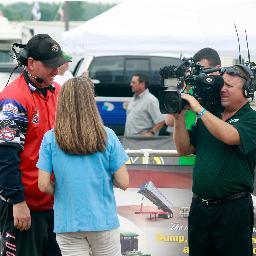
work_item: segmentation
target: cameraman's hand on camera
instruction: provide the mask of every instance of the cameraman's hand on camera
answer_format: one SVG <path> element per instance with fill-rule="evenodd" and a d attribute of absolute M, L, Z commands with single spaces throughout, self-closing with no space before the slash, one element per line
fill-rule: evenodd
<path fill-rule="evenodd" d="M 208 111 L 204 109 L 196 99 L 192 96 L 188 94 L 181 94 L 181 98 L 187 101 L 190 105 L 191 110 L 196 113 L 197 113 L 199 118 L 201 118 L 202 121 L 205 126 L 208 130 L 214 137 L 228 145 L 240 145 L 240 136 L 237 129 L 232 125 L 226 122 L 220 118 L 214 115 Z M 183 148 L 181 149 L 186 149 L 189 147 L 184 147 L 185 143 L 182 144 Z M 184 134 L 179 134 L 179 136 L 184 136 Z M 184 151 L 181 150 L 180 151 L 178 150 L 179 153 Z M 188 151 L 185 151 L 187 154 Z"/>
<path fill-rule="evenodd" d="M 198 113 L 201 111 L 202 111 L 203 108 L 197 100 L 198 99 L 195 99 L 192 95 L 183 93 L 181 94 L 181 98 L 185 100 L 189 103 L 190 107 L 190 108 L 193 112 Z"/>

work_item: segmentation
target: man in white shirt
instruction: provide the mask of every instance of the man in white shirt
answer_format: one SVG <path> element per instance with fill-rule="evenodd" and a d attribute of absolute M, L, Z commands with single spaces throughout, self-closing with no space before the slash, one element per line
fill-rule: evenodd
<path fill-rule="evenodd" d="M 125 136 L 141 135 L 142 136 L 150 136 L 157 135 L 159 131 L 164 124 L 164 117 L 161 113 L 159 107 L 159 101 L 154 95 L 149 92 L 148 88 L 148 80 L 146 76 L 142 74 L 134 74 L 131 81 L 130 85 L 134 94 L 132 99 L 128 106 L 127 113 L 126 123 L 125 128 Z"/>

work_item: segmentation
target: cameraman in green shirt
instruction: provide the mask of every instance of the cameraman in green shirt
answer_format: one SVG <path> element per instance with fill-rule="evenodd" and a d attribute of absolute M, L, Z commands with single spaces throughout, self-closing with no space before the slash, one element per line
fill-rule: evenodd
<path fill-rule="evenodd" d="M 224 83 L 220 91 L 221 101 L 224 111 L 214 115 L 206 109 L 192 96 L 188 94 L 182 94 L 181 98 L 189 102 L 190 108 L 197 116 L 197 123 L 188 132 L 185 122 L 185 109 L 179 114 L 174 114 L 174 139 L 177 150 L 181 156 L 197 153 L 193 170 L 193 197 L 189 215 L 188 232 L 190 256 L 222 256 L 226 255 L 239 256 L 252 256 L 252 235 L 254 218 L 251 194 L 253 189 L 256 161 L 256 112 L 249 106 L 249 98 L 253 96 L 255 89 L 254 85 L 255 79 L 252 71 L 246 66 L 241 64 L 226 68 L 223 75 Z"/>

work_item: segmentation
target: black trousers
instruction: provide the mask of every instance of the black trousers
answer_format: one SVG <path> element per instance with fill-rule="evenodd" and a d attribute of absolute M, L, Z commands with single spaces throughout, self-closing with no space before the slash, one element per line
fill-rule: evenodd
<path fill-rule="evenodd" d="M 55 233 L 53 233 L 53 225 L 54 221 L 53 214 L 53 210 L 43 211 L 39 212 L 35 212 L 31 211 L 31 217 L 32 221 L 31 228 L 27 231 L 20 231 L 13 226 L 13 215 L 12 206 L 4 201 L 0 200 L 0 234 L 1 232 L 0 241 L 0 255 L 3 256 L 61 256 L 61 252 L 56 241 Z"/>
<path fill-rule="evenodd" d="M 188 223 L 189 256 L 253 256 L 252 245 L 252 234 L 254 221 L 253 204 L 251 196 L 249 196 L 232 200 L 222 204 L 212 206 L 208 206 L 201 203 L 200 199 L 194 197 L 192 200 Z"/>

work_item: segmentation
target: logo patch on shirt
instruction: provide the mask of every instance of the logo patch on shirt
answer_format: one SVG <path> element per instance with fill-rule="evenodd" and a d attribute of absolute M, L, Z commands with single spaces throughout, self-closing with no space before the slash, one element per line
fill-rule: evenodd
<path fill-rule="evenodd" d="M 4 141 L 13 141 L 15 137 L 16 132 L 15 130 L 8 127 L 4 127 L 6 128 L 2 128 L 0 131 L 0 139 Z"/>
<path fill-rule="evenodd" d="M 17 106 L 13 105 L 12 103 L 8 103 L 3 105 L 3 110 L 2 108 L 3 113 L 6 112 L 10 112 L 14 114 L 17 114 L 18 113 L 18 109 Z"/>
<path fill-rule="evenodd" d="M 34 124 L 38 124 L 39 122 L 39 111 L 37 110 L 35 110 L 33 114 L 31 122 Z"/>
<path fill-rule="evenodd" d="M 228 122 L 229 124 L 238 122 L 240 120 L 238 119 L 230 119 Z"/>

